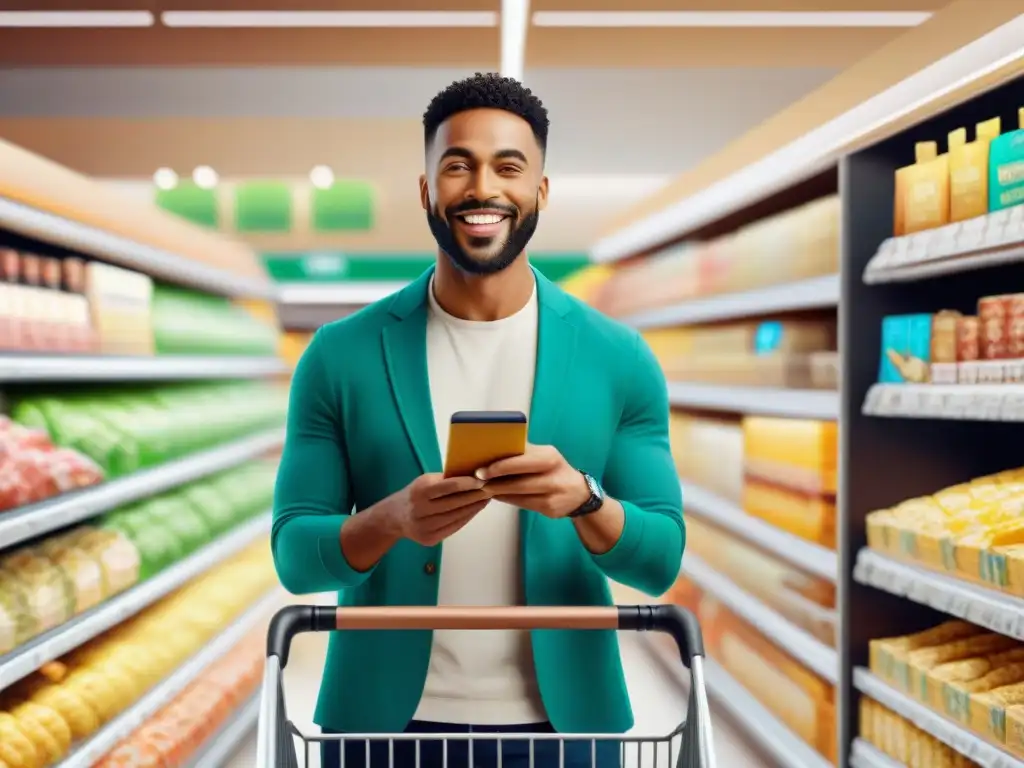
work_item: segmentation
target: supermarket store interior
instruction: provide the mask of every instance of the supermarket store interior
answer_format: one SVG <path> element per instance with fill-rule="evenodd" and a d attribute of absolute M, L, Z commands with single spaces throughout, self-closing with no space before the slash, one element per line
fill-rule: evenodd
<path fill-rule="evenodd" d="M 520 78 L 548 107 L 550 203 L 529 246 L 530 263 L 571 295 L 642 333 L 664 371 L 671 406 L 669 438 L 682 490 L 687 544 L 676 585 L 656 598 L 611 583 L 616 603 L 676 603 L 699 617 L 706 649 L 705 678 L 717 765 L 726 768 L 1024 767 L 1024 448 L 1013 424 L 1024 421 L 1024 62 L 1024 1 L 1012 0 L 266 0 L 3 0 L 0 20 L 0 768 L 253 767 L 270 616 L 288 604 L 335 605 L 336 594 L 290 595 L 279 584 L 269 546 L 276 466 L 283 444 L 291 373 L 316 329 L 402 289 L 438 256 L 419 201 L 424 107 L 442 87 L 481 70 Z M 691 678 L 665 635 L 619 633 L 638 737 L 664 736 L 685 717 Z M 289 719 L 310 734 L 328 633 L 298 635 L 283 676 Z M 672 749 L 625 751 L 629 766 L 673 765 Z"/>

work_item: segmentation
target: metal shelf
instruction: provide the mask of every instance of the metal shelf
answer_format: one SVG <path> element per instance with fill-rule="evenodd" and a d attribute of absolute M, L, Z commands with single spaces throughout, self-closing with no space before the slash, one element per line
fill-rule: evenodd
<path fill-rule="evenodd" d="M 703 410 L 712 410 L 785 417 L 837 420 L 839 413 L 839 392 L 824 390 L 809 390 L 730 386 L 676 382 L 668 382 L 669 401 L 673 406 Z"/>
<path fill-rule="evenodd" d="M 0 658 L 0 691 L 46 664 L 123 622 L 229 557 L 239 552 L 270 531 L 271 519 L 269 511 L 246 523 L 202 548 L 187 558 L 128 590 L 112 597 L 96 607 L 33 639 Z"/>
<path fill-rule="evenodd" d="M 740 507 L 710 491 L 686 480 L 682 481 L 684 512 L 694 514 L 767 551 L 817 576 L 836 582 L 838 577 L 838 560 L 836 552 L 793 535 L 748 514 Z"/>
<path fill-rule="evenodd" d="M 118 235 L 29 206 L 0 196 L 0 228 L 87 255 L 107 259 L 117 265 L 136 270 L 160 279 L 219 295 L 275 300 L 277 288 L 268 281 L 237 275 L 226 270 L 206 265 L 170 252 L 136 242 Z"/>
<path fill-rule="evenodd" d="M 839 275 L 828 275 L 780 285 L 689 300 L 672 306 L 648 310 L 626 317 L 624 322 L 638 328 L 674 327 L 783 312 L 838 307 L 840 289 Z"/>
<path fill-rule="evenodd" d="M 95 382 L 253 379 L 289 373 L 289 369 L 283 361 L 274 357 L 208 355 L 105 356 L 14 354 L 0 354 L 0 382 L 14 383 L 43 382 Z"/>
<path fill-rule="evenodd" d="M 0 517 L 0 541 L 5 548 L 88 519 L 136 500 L 145 498 L 239 465 L 283 445 L 284 433 L 283 429 L 273 429 L 149 469 L 38 503 L 3 513 Z"/>
<path fill-rule="evenodd" d="M 147 692 L 127 710 L 111 721 L 73 751 L 69 756 L 57 764 L 58 768 L 89 768 L 120 742 L 141 726 L 158 711 L 168 704 L 182 691 L 199 677 L 209 666 L 224 656 L 253 629 L 267 619 L 269 611 L 280 602 L 284 591 L 278 588 L 273 590 L 248 609 L 217 636 L 168 677 Z"/>
<path fill-rule="evenodd" d="M 880 589 L 1005 635 L 1024 640 L 1024 599 L 1009 595 L 919 567 L 899 562 L 866 548 L 859 552 L 853 576 L 857 582 Z"/>
<path fill-rule="evenodd" d="M 854 740 L 850 757 L 850 768 L 902 768 L 902 764 L 892 759 L 865 740 L 859 738 Z"/>
<path fill-rule="evenodd" d="M 279 286 L 279 303 L 285 305 L 319 306 L 352 305 L 366 305 L 379 300 L 405 287 L 409 283 L 400 281 L 354 281 L 337 283 L 299 283 L 283 284 Z"/>
<path fill-rule="evenodd" d="M 705 682 L 709 698 L 714 706 L 726 712 L 734 722 L 740 726 L 748 737 L 779 765 L 788 768 L 830 768 L 831 763 L 782 723 L 722 667 L 711 658 L 705 658 Z M 689 676 L 681 668 L 672 643 L 660 642 L 666 639 L 653 634 L 645 635 L 647 648 L 664 668 L 667 674 L 672 675 L 685 689 L 690 685 Z"/>
<path fill-rule="evenodd" d="M 229 761 L 243 743 L 257 729 L 260 701 L 259 692 L 241 706 L 227 722 L 201 747 L 199 752 L 187 763 L 187 768 L 224 768 L 229 765 Z"/>
<path fill-rule="evenodd" d="M 874 416 L 948 420 L 1013 422 L 1024 422 L 1024 384 L 875 384 L 869 390 L 862 408 L 864 415 Z"/>
<path fill-rule="evenodd" d="M 1024 762 L 969 731 L 958 724 L 893 688 L 865 668 L 853 669 L 853 683 L 858 690 L 912 723 L 919 728 L 985 768 L 1024 768 Z"/>
<path fill-rule="evenodd" d="M 792 623 L 703 562 L 700 558 L 692 554 L 686 554 L 683 559 L 682 572 L 690 581 L 717 599 L 728 609 L 746 621 L 792 657 L 830 683 L 837 684 L 839 677 L 839 658 L 837 652 Z"/>
<path fill-rule="evenodd" d="M 864 280 L 866 284 L 911 281 L 1024 261 L 1024 212 L 1017 206 L 965 221 L 953 223 L 943 227 L 914 234 L 885 240 L 865 269 Z"/>

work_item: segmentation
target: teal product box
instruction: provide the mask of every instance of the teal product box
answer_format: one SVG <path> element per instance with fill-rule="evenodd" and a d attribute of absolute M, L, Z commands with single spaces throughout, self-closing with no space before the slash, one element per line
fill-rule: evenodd
<path fill-rule="evenodd" d="M 908 383 L 924 383 L 930 379 L 930 354 L 933 316 L 929 314 L 887 316 L 882 320 L 881 358 L 878 382 L 887 384 Z"/>
<path fill-rule="evenodd" d="M 1019 129 L 999 135 L 990 143 L 989 166 L 989 211 L 998 211 L 1024 203 L 1024 107 L 1018 111 Z"/>

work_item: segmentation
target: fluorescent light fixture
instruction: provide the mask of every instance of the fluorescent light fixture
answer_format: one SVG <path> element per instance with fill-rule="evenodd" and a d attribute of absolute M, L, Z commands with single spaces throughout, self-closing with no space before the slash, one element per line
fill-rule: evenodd
<path fill-rule="evenodd" d="M 569 28 L 645 27 L 704 28 L 857 28 L 870 27 L 901 28 L 918 26 L 932 15 L 926 12 L 891 12 L 887 11 L 869 12 L 844 11 L 840 12 L 734 11 L 606 11 L 540 11 L 533 14 L 534 26 Z"/>
<path fill-rule="evenodd" d="M 147 11 L 0 11 L 0 28 L 133 28 L 154 26 L 155 16 Z"/>
<path fill-rule="evenodd" d="M 501 13 L 501 53 L 500 74 L 520 81 L 524 79 L 526 37 L 529 24 L 529 0 L 502 0 Z"/>
<path fill-rule="evenodd" d="M 179 179 L 176 173 L 171 168 L 160 168 L 154 173 L 153 180 L 158 189 L 167 190 L 173 189 L 177 184 Z"/>
<path fill-rule="evenodd" d="M 1024 18 L 1022 14 L 978 39 L 971 42 L 758 161 L 746 165 L 742 170 L 599 241 L 591 250 L 591 257 L 598 262 L 614 261 L 659 246 L 798 183 L 835 164 L 849 148 L 887 126 L 1023 58 Z"/>
<path fill-rule="evenodd" d="M 217 185 L 219 178 L 214 169 L 209 166 L 199 166 L 194 169 L 192 176 L 194 183 L 199 187 L 205 189 L 212 189 Z"/>
<path fill-rule="evenodd" d="M 328 166 L 322 165 L 318 165 L 311 170 L 309 178 L 311 183 L 317 188 L 324 189 L 330 188 L 333 184 L 335 179 L 333 172 Z"/>
<path fill-rule="evenodd" d="M 487 11 L 480 12 L 440 11 L 168 11 L 161 14 L 161 21 L 165 26 L 183 28 L 486 28 L 498 26 L 498 14 Z"/>

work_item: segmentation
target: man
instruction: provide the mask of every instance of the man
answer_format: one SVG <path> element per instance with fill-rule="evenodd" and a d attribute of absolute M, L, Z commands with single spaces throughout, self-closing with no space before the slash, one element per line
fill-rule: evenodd
<path fill-rule="evenodd" d="M 318 331 L 294 372 L 286 442 L 277 481 L 272 547 L 283 586 L 298 594 L 337 591 L 342 606 L 435 605 L 609 605 L 608 578 L 657 596 L 667 590 L 677 577 L 685 540 L 680 489 L 669 447 L 667 387 L 656 361 L 640 336 L 571 298 L 532 269 L 524 252 L 549 197 L 544 165 L 549 120 L 533 93 L 510 78 L 480 74 L 449 86 L 434 98 L 424 115 L 426 172 L 420 179 L 420 197 L 439 250 L 436 266 L 398 293 Z M 623 733 L 633 724 L 615 633 L 604 631 L 361 631 L 332 634 L 315 720 L 327 733 L 423 733 L 419 766 L 441 768 L 445 755 L 431 733 Z M 514 410 L 530 414 L 527 454 L 481 468 L 476 477 L 444 479 L 441 473 L 451 414 L 461 410 Z M 565 768 L 619 766 L 619 744 L 599 741 L 593 761 L 591 742 L 569 742 L 564 747 Z M 389 745 L 386 741 L 349 743 L 344 754 L 346 768 L 388 767 Z M 503 768 L 533 766 L 526 738 L 501 742 Z M 498 741 L 475 743 L 471 763 L 478 768 L 497 766 Z M 533 757 L 539 768 L 560 765 L 557 742 L 537 740 Z M 449 768 L 469 766 L 466 743 L 451 742 L 446 755 Z M 416 765 L 412 743 L 394 742 L 395 766 Z M 338 743 L 323 747 L 325 768 L 339 765 Z"/>

